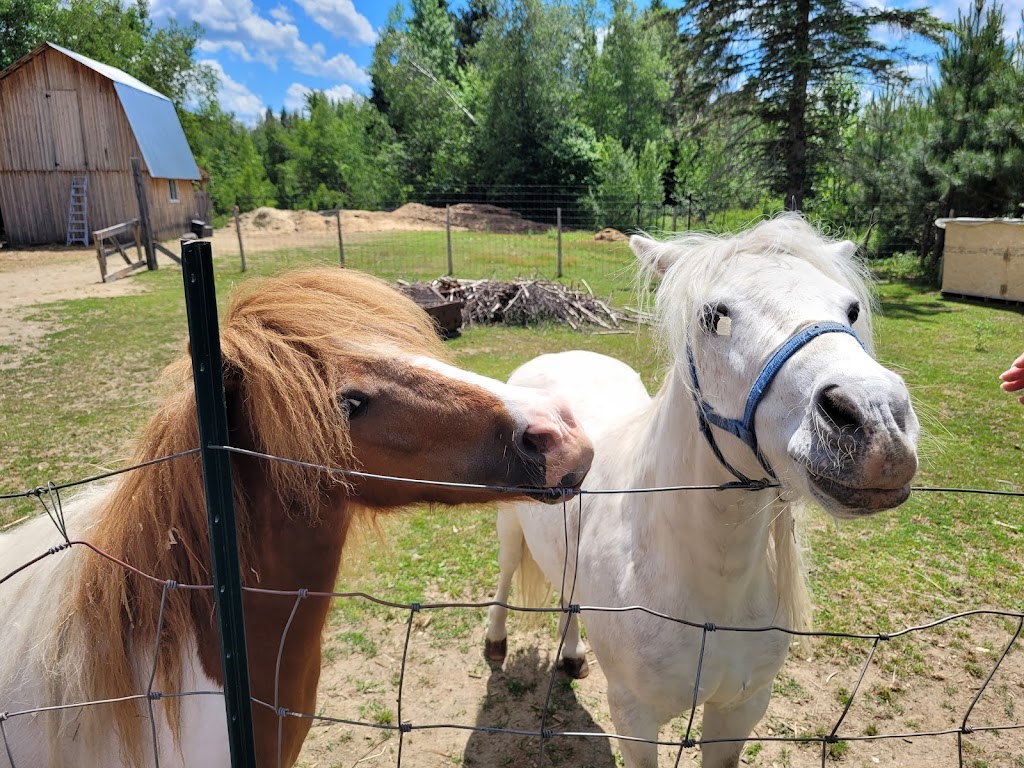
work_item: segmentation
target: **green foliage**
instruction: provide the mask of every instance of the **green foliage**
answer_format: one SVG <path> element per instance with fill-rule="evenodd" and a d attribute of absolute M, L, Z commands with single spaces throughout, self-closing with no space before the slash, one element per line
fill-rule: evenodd
<path fill-rule="evenodd" d="M 643 147 L 646 142 L 664 139 L 666 131 L 664 115 L 669 95 L 668 62 L 662 50 L 662 40 L 656 28 L 645 23 L 632 0 L 615 0 L 609 29 L 600 54 L 595 57 L 586 74 L 583 99 L 583 113 L 599 138 L 614 137 L 626 148 Z"/>
<path fill-rule="evenodd" d="M 830 111 L 815 108 L 815 101 L 835 101 L 828 91 L 840 77 L 886 81 L 902 77 L 896 61 L 899 50 L 872 37 L 871 30 L 879 24 L 933 37 L 938 26 L 927 10 L 899 11 L 869 7 L 846 0 L 801 0 L 795 3 L 771 3 L 764 0 L 686 0 L 677 14 L 683 23 L 686 50 L 683 61 L 690 83 L 684 90 L 693 110 L 731 110 L 754 118 L 764 131 L 752 144 L 762 162 L 762 170 L 773 191 L 784 195 L 788 207 L 802 209 L 804 198 L 814 196 L 816 182 L 813 150 L 817 136 L 823 149 L 836 138 L 830 134 Z"/>
<path fill-rule="evenodd" d="M 374 91 L 373 103 L 386 116 L 387 122 L 401 138 L 403 150 L 395 156 L 403 161 L 398 171 L 416 193 L 425 194 L 462 189 L 469 174 L 471 136 L 476 119 L 473 114 L 477 77 L 473 68 L 458 69 L 454 21 L 438 3 L 414 0 L 411 16 L 407 21 L 394 11 L 374 51 L 371 73 Z"/>
<path fill-rule="evenodd" d="M 623 230 L 643 227 L 643 211 L 662 204 L 664 197 L 662 185 L 662 177 L 668 165 L 668 158 L 664 150 L 656 141 L 648 140 L 638 154 L 632 150 L 624 148 L 616 138 L 609 137 L 600 143 L 594 184 L 585 201 L 592 217 L 593 225 L 597 228 L 612 227 Z"/>
<path fill-rule="evenodd" d="M 217 215 L 229 214 L 237 203 L 244 211 L 262 205 L 273 205 L 275 201 L 274 188 L 267 178 L 265 169 L 250 132 L 230 115 L 213 104 L 195 113 L 185 112 L 182 116 L 182 122 L 197 163 L 210 175 L 209 191 L 213 213 Z"/>
<path fill-rule="evenodd" d="M 943 44 L 939 67 L 939 82 L 929 94 L 935 119 L 930 128 L 924 180 L 946 209 L 954 209 L 958 215 L 998 216 L 1019 214 L 1024 198 L 1024 106 L 1019 95 L 1024 91 L 1024 60 L 1020 40 L 1013 43 L 1003 37 L 1005 18 L 1001 4 L 980 0 L 966 15 L 960 12 L 952 33 Z"/>
<path fill-rule="evenodd" d="M 571 76 L 580 69 L 576 57 L 589 55 L 586 46 L 576 45 L 579 37 L 571 9 L 562 2 L 543 3 L 539 0 L 504 1 L 495 5 L 494 13 L 474 51 L 481 75 L 481 92 L 479 122 L 473 153 L 478 180 L 490 185 L 531 184 L 579 184 L 588 182 L 596 155 L 591 128 L 575 118 L 574 109 L 579 97 L 579 82 Z"/>

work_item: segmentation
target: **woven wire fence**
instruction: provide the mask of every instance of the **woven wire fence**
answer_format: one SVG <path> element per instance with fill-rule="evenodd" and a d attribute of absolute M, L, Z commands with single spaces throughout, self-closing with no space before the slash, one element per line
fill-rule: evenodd
<path fill-rule="evenodd" d="M 825 767 L 831 746 L 843 742 L 955 737 L 959 766 L 965 766 L 965 736 L 1024 729 L 1024 723 L 1012 722 L 978 725 L 969 722 L 978 704 L 1024 629 L 1024 611 L 972 609 L 890 633 L 858 633 L 827 631 L 798 632 L 782 626 L 729 626 L 693 621 L 685 617 L 668 615 L 642 605 L 616 606 L 584 605 L 573 602 L 574 583 L 566 583 L 564 575 L 559 587 L 564 600 L 561 608 L 526 607 L 492 601 L 464 602 L 403 603 L 360 592 L 330 592 L 243 587 L 244 591 L 292 599 L 292 607 L 277 648 L 273 702 L 252 697 L 252 705 L 272 711 L 277 717 L 279 745 L 285 718 L 299 718 L 322 724 L 336 724 L 394 733 L 398 736 L 396 765 L 401 768 L 406 735 L 418 731 L 445 729 L 537 739 L 536 766 L 545 765 L 545 745 L 557 739 L 641 740 L 633 736 L 607 732 L 562 730 L 552 727 L 549 715 L 558 668 L 554 664 L 548 678 L 545 699 L 534 728 L 501 728 L 454 722 L 416 722 L 403 718 L 403 704 L 414 619 L 423 612 L 464 609 L 481 610 L 498 604 L 514 612 L 567 614 L 610 613 L 642 613 L 702 632 L 692 703 L 682 737 L 650 742 L 675 751 L 675 765 L 679 765 L 687 751 L 708 743 L 779 742 L 820 745 L 820 764 Z M 838 717 L 828 730 L 812 735 L 753 735 L 722 739 L 701 739 L 694 723 L 705 649 L 711 636 L 717 633 L 760 633 L 779 632 L 792 636 L 825 637 L 865 642 L 869 646 L 855 682 Z M 289 710 L 278 699 L 282 659 L 292 622 L 302 603 L 311 599 L 348 599 L 364 601 L 407 613 L 397 686 L 397 723 L 387 723 Z M 863 734 L 841 730 L 878 649 L 885 642 L 949 624 L 957 620 L 984 616 L 1011 622 L 1016 628 L 998 654 L 956 726 L 901 732 Z M 10 766 L 24 766 L 13 753 L 5 723 L 45 713 L 134 700 L 146 702 L 155 763 L 159 767 L 158 727 L 153 704 L 161 699 L 224 695 L 221 690 L 164 691 L 155 690 L 164 605 L 173 590 L 213 590 L 212 584 L 183 584 L 164 574 L 148 574 L 114 557 L 85 540 L 71 539 L 65 522 L 60 491 L 95 482 L 151 465 L 181 459 L 201 451 L 197 448 L 108 473 L 60 485 L 52 483 L 18 493 L 0 494 L 0 499 L 37 498 L 52 521 L 62 541 L 0 577 L 0 586 L 45 559 L 72 548 L 86 549 L 146 579 L 162 591 L 153 662 L 144 689 L 122 698 L 37 706 L 13 711 L 4 709 L 4 695 L 0 692 L 0 737 Z M 718 485 L 691 485 L 659 488 L 587 490 L 551 493 L 561 496 L 566 552 L 570 551 L 568 515 L 583 515 L 588 495 L 726 490 Z M 287 463 L 334 474 L 398 482 L 478 489 L 482 486 L 382 476 L 308 463 L 228 446 L 208 446 L 214 450 Z M 914 492 L 947 492 L 1022 497 L 1022 492 L 919 487 Z M 569 625 L 565 621 L 556 656 L 560 656 Z M 495 491 L 517 493 L 515 488 L 490 488 Z M 766 487 L 760 482 L 752 484 L 751 491 Z"/>
<path fill-rule="evenodd" d="M 670 235 L 691 230 L 729 231 L 779 212 L 777 205 L 712 213 L 694 201 L 669 202 L 633 196 L 596 197 L 587 186 L 517 185 L 492 187 L 471 187 L 456 193 L 426 195 L 405 203 L 376 210 L 335 209 L 320 211 L 258 208 L 238 212 L 213 234 L 214 249 L 221 258 L 241 259 L 248 269 L 313 262 L 344 265 L 390 279 L 429 281 L 445 274 L 462 279 L 559 279 L 571 283 L 585 281 L 601 296 L 632 287 L 631 259 L 625 235 L 639 231 Z"/>

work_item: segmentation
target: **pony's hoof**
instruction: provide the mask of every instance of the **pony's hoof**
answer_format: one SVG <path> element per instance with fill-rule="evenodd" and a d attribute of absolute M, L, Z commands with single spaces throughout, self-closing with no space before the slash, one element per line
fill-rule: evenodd
<path fill-rule="evenodd" d="M 589 666 L 586 658 L 576 658 L 562 657 L 561 662 L 561 666 L 568 676 L 574 679 L 581 679 L 586 678 L 589 674 Z"/>
<path fill-rule="evenodd" d="M 499 665 L 503 663 L 507 654 L 507 638 L 496 641 L 485 638 L 484 656 L 487 661 Z"/>

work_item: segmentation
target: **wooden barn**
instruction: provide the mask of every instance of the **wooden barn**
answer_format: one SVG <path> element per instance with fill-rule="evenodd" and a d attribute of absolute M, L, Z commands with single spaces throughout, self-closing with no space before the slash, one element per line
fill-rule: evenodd
<path fill-rule="evenodd" d="M 0 72 L 0 238 L 13 246 L 91 241 L 92 232 L 140 216 L 131 160 L 141 159 L 141 184 L 146 193 L 153 237 L 164 240 L 184 233 L 193 218 L 207 218 L 205 194 L 194 189 L 201 177 L 170 99 L 121 71 L 48 42 Z"/>

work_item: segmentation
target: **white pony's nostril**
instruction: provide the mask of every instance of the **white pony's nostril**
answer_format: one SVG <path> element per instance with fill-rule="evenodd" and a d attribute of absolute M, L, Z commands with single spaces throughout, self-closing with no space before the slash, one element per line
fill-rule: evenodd
<path fill-rule="evenodd" d="M 838 385 L 827 385 L 819 390 L 816 400 L 816 406 L 819 414 L 824 417 L 827 424 L 839 432 L 854 430 L 861 426 L 861 420 L 859 410 L 854 403 L 842 390 Z"/>

